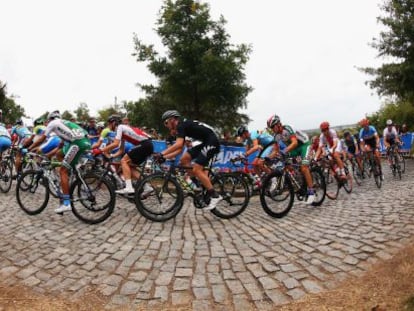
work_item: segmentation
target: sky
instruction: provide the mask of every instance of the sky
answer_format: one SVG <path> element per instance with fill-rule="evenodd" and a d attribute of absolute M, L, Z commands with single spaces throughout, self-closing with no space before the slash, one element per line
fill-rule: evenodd
<path fill-rule="evenodd" d="M 382 29 L 376 18 L 384 13 L 380 9 L 381 0 L 312 0 L 285 1 L 275 0 L 209 0 L 211 18 L 217 20 L 221 14 L 227 21 L 226 29 L 232 44 L 251 44 L 253 50 L 245 69 L 246 83 L 254 89 L 248 96 L 248 107 L 244 111 L 252 120 L 249 124 L 249 130 L 263 129 L 269 116 L 278 113 L 283 123 L 299 129 L 317 128 L 322 121 L 328 121 L 333 125 L 352 124 L 380 108 L 381 100 L 365 83 L 370 77 L 359 71 L 357 67 L 379 67 L 383 61 L 377 58 L 377 51 L 369 45 L 374 38 L 378 38 Z M 36 118 L 46 111 L 57 109 L 73 111 L 82 103 L 86 103 L 92 114 L 117 102 L 135 101 L 144 96 L 136 84 L 156 83 L 156 78 L 148 71 L 146 63 L 138 63 L 132 55 L 134 51 L 133 38 L 134 32 L 145 44 L 154 44 L 157 51 L 165 51 L 155 30 L 158 13 L 162 5 L 163 0 L 76 0 L 66 1 L 44 0 L 1 0 L 2 16 L 0 20 L 1 37 L 0 54 L 0 80 L 7 84 L 8 96 L 14 95 L 17 104 L 21 105 L 29 116 Z"/>

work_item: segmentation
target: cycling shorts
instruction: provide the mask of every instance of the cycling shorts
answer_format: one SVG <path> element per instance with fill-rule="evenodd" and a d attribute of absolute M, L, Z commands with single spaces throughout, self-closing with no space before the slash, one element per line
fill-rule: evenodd
<path fill-rule="evenodd" d="M 151 155 L 153 152 L 153 146 L 152 142 L 150 139 L 143 141 L 136 146 L 127 153 L 128 156 L 134 164 L 138 165 L 140 164 L 147 159 L 147 157 Z"/>
<path fill-rule="evenodd" d="M 10 149 L 11 143 L 11 139 L 9 137 L 5 136 L 0 136 L 0 152 L 2 152 L 8 149 L 9 147 Z"/>
<path fill-rule="evenodd" d="M 89 139 L 85 137 L 74 141 L 72 143 L 66 144 L 63 148 L 64 157 L 63 162 L 65 162 L 73 168 L 74 168 L 82 154 L 91 149 L 91 145 Z"/>
<path fill-rule="evenodd" d="M 40 146 L 40 151 L 44 154 L 46 154 L 50 152 L 59 146 L 61 139 L 57 136 L 52 136 L 45 142 Z"/>
<path fill-rule="evenodd" d="M 307 142 L 301 145 L 294 149 L 295 150 L 290 151 L 289 155 L 293 157 L 297 157 L 300 156 L 302 160 L 302 164 L 307 165 L 309 164 L 309 156 L 311 148 L 310 149 L 311 145 L 310 141 Z"/>

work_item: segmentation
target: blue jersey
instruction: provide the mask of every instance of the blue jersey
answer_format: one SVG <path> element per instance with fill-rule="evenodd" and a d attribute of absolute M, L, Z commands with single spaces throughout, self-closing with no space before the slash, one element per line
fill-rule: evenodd
<path fill-rule="evenodd" d="M 253 141 L 257 139 L 258 140 L 258 144 L 264 147 L 266 146 L 273 141 L 273 137 L 270 134 L 266 133 L 260 133 L 257 131 L 252 131 L 254 132 L 250 132 L 250 137 L 246 139 L 245 144 L 245 145 L 252 146 L 253 146 Z"/>
<path fill-rule="evenodd" d="M 377 133 L 375 127 L 371 126 L 370 125 L 366 131 L 365 128 L 360 129 L 359 138 L 361 141 L 370 140 L 374 138 Z"/>
<path fill-rule="evenodd" d="M 14 126 L 11 131 L 11 135 L 18 134 L 16 135 L 20 138 L 18 139 L 23 139 L 23 138 L 31 136 L 32 134 L 28 128 L 23 126 Z"/>

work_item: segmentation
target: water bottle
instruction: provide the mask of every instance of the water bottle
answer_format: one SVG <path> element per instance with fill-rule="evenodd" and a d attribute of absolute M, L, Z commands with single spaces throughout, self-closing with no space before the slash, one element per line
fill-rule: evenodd
<path fill-rule="evenodd" d="M 197 189 L 197 186 L 192 179 L 191 179 L 188 175 L 185 179 L 186 182 L 190 189 L 191 188 L 193 191 L 196 187 Z"/>

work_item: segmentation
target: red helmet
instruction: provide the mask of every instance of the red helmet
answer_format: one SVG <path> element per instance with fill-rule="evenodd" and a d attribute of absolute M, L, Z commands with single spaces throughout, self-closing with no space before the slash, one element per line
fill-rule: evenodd
<path fill-rule="evenodd" d="M 328 123 L 330 122 L 325 121 L 320 124 L 320 128 L 322 131 L 326 129 L 329 129 L 330 124 Z"/>
<path fill-rule="evenodd" d="M 365 118 L 360 121 L 360 126 L 365 127 L 365 126 L 369 126 L 369 120 Z"/>

